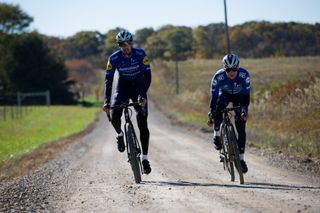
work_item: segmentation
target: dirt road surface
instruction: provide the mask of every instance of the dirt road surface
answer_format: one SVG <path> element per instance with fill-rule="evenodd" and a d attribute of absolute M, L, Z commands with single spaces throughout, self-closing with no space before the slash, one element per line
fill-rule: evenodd
<path fill-rule="evenodd" d="M 53 160 L 24 176 L 7 181 L 2 181 L 0 185 L 0 212 L 320 212 L 320 177 L 314 177 L 295 173 L 282 169 L 270 166 L 267 160 L 256 155 L 249 150 L 246 156 L 249 171 L 245 176 L 245 185 L 240 185 L 237 176 L 235 182 L 231 182 L 227 173 L 223 169 L 217 153 L 210 142 L 211 135 L 202 133 L 196 130 L 180 127 L 173 125 L 162 114 L 155 110 L 151 110 L 149 117 L 149 124 L 151 135 L 149 154 L 150 163 L 153 169 L 151 175 L 143 175 L 141 184 L 135 184 L 132 172 L 125 153 L 119 153 L 116 147 L 114 130 L 103 114 L 92 132 L 71 144 Z"/>

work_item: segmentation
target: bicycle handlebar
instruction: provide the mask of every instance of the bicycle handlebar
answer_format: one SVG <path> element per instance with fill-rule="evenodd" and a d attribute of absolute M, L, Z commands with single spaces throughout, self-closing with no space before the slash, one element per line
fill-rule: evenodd
<path fill-rule="evenodd" d="M 109 108 L 112 109 L 118 109 L 123 108 L 121 109 L 127 108 L 131 106 L 138 106 L 139 104 L 139 102 L 134 102 L 130 103 L 123 103 L 119 105 L 115 105 Z M 107 115 L 109 121 L 111 122 L 111 119 L 110 112 L 108 112 Z"/>
<path fill-rule="evenodd" d="M 239 107 L 241 106 L 234 106 L 236 107 L 232 107 L 226 108 L 220 111 L 220 113 L 228 112 L 233 111 L 241 108 Z"/>
<path fill-rule="evenodd" d="M 110 108 L 110 109 L 114 109 L 125 108 L 132 106 L 138 106 L 139 104 L 139 102 L 133 102 L 131 103 L 124 103 L 119 105 L 115 105 L 111 107 Z"/>

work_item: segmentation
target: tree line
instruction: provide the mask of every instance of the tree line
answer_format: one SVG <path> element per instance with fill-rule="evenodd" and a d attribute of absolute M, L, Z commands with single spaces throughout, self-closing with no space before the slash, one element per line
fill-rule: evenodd
<path fill-rule="evenodd" d="M 56 102 L 72 102 L 74 95 L 70 89 L 70 84 L 66 83 L 71 74 L 72 79 L 85 82 L 89 76 L 97 75 L 95 68 L 104 68 L 108 56 L 118 48 L 115 42 L 115 36 L 122 28 L 112 29 L 105 33 L 97 31 L 81 31 L 70 37 L 62 38 L 42 35 L 37 32 L 28 32 L 28 27 L 34 19 L 21 10 L 19 6 L 1 3 L 0 4 L 0 91 L 12 92 L 48 89 L 53 90 Z M 320 55 L 320 23 L 308 24 L 292 22 L 283 22 L 273 23 L 266 21 L 254 21 L 230 27 L 229 28 L 231 52 L 235 53 L 244 58 L 251 58 L 316 55 Z M 144 48 L 151 60 L 169 60 L 204 59 L 221 58 L 226 52 L 227 47 L 225 27 L 224 23 L 214 23 L 204 26 L 195 27 L 166 25 L 158 29 L 150 28 L 143 28 L 134 32 L 134 46 Z"/>
<path fill-rule="evenodd" d="M 238 25 L 229 28 L 231 51 L 242 57 L 249 58 L 276 57 L 316 55 L 320 55 L 320 23 L 312 24 L 306 24 L 293 22 L 275 23 L 264 21 L 257 22 L 253 21 Z M 171 60 L 175 59 L 182 60 L 190 58 L 197 59 L 206 59 L 219 58 L 226 53 L 227 45 L 225 33 L 225 26 L 222 22 L 193 28 L 185 26 L 180 26 L 166 25 L 156 30 L 152 28 L 145 28 L 137 30 L 134 34 L 134 38 L 135 46 L 145 49 L 151 59 L 160 59 Z M 107 56 L 117 49 L 115 42 L 115 36 L 123 28 L 115 28 L 104 34 L 97 31 L 83 31 L 65 39 L 51 38 L 51 43 L 54 48 L 58 49 L 63 56 L 67 58 L 84 58 L 90 56 L 96 56 L 100 55 Z"/>
<path fill-rule="evenodd" d="M 64 64 L 63 60 L 56 56 L 50 47 L 46 44 L 46 37 L 36 32 L 28 32 L 28 28 L 33 19 L 18 6 L 2 3 L 0 3 L 0 101 L 9 104 L 14 103 L 17 92 L 36 92 L 49 90 L 51 94 L 51 101 L 55 104 L 71 104 L 75 103 L 74 96 L 69 90 L 68 85 L 66 81 L 68 77 L 68 72 Z"/>
<path fill-rule="evenodd" d="M 250 58 L 265 57 L 294 56 L 320 55 L 320 24 L 305 24 L 292 22 L 286 23 L 272 23 L 265 21 L 261 22 L 248 22 L 241 25 L 230 27 L 230 35 L 231 51 L 236 53 L 243 57 Z M 193 28 L 182 26 L 174 26 L 170 25 L 164 26 L 157 30 L 150 28 L 144 28 L 134 32 L 136 46 L 143 48 L 147 51 L 150 59 L 165 59 L 170 60 L 177 56 L 179 60 L 188 58 L 207 59 L 223 56 L 226 51 L 226 44 L 225 27 L 223 23 L 219 23 Z M 71 57 L 83 57 L 93 54 L 103 53 L 105 55 L 111 54 L 117 47 L 114 40 L 116 34 L 122 28 L 119 28 L 108 31 L 105 35 L 98 32 L 81 32 L 62 41 L 63 45 L 69 45 L 70 49 L 66 49 L 65 55 Z"/>

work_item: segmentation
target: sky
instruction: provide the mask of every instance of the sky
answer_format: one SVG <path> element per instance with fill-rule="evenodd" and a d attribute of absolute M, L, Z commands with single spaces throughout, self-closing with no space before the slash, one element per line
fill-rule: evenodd
<path fill-rule="evenodd" d="M 213 23 L 219 23 L 224 22 L 225 18 L 224 13 L 224 0 L 116 0 L 0 0 L 0 3 L 7 3 L 15 5 L 19 5 L 21 9 L 34 19 L 30 27 L 31 30 L 36 30 L 41 33 L 50 36 L 56 36 L 65 38 L 71 36 L 81 31 L 98 31 L 101 33 L 107 33 L 108 31 L 117 27 L 125 28 L 133 33 L 137 30 L 147 27 L 151 27 L 156 30 L 165 25 L 196 27 L 201 25 L 204 26 Z M 320 0 L 226 0 L 227 4 L 227 14 L 229 27 L 251 21 L 290 22 L 308 23 L 312 24 L 320 22 Z"/>

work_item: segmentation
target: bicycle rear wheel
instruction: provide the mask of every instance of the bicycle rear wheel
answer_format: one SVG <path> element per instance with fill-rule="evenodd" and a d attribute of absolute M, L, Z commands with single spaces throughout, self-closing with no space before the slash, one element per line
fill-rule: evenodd
<path fill-rule="evenodd" d="M 221 129 L 221 134 L 222 150 L 224 157 L 224 168 L 227 168 L 227 170 L 230 175 L 231 181 L 233 181 L 235 180 L 235 176 L 234 167 L 232 160 L 231 152 L 228 140 L 227 132 L 225 126 L 222 126 Z"/>
<path fill-rule="evenodd" d="M 231 125 L 228 127 L 228 131 L 230 146 L 232 146 L 232 148 L 234 155 L 234 163 L 239 175 L 240 184 L 244 184 L 244 179 L 241 165 L 240 160 L 240 156 L 238 146 L 234 129 L 233 125 Z"/>
<path fill-rule="evenodd" d="M 128 148 L 127 149 L 129 160 L 131 167 L 133 171 L 134 177 L 136 183 L 140 183 L 141 181 L 141 170 L 139 161 L 138 157 L 139 158 L 137 151 L 136 143 L 137 143 L 132 124 L 128 123 L 126 123 L 125 126 L 126 139 Z"/>

